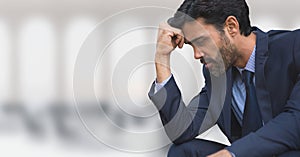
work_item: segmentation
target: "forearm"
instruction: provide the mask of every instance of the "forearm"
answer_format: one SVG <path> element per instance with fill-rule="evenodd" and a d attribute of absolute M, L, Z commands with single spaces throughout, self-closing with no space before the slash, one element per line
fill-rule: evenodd
<path fill-rule="evenodd" d="M 157 82 L 160 83 L 162 82 L 171 76 L 170 63 L 170 55 L 165 55 L 161 54 L 158 52 L 156 52 L 155 58 L 155 62 L 156 72 Z"/>
<path fill-rule="evenodd" d="M 299 125 L 300 127 L 300 113 L 297 111 L 291 111 L 287 112 L 283 112 L 264 126 L 256 132 L 252 133 L 237 141 L 232 144 L 228 149 L 229 150 L 236 154 L 237 157 L 251 157 L 270 156 L 277 155 L 290 150 L 300 149 L 300 138 L 299 134 L 300 130 Z"/>
<path fill-rule="evenodd" d="M 202 89 L 201 93 L 193 98 L 187 107 L 182 100 L 181 94 L 176 84 L 173 75 L 165 86 L 154 94 L 154 83 L 149 94 L 150 98 L 155 105 L 159 111 L 160 117 L 165 129 L 168 136 L 175 144 L 180 144 L 187 141 L 192 139 L 199 134 L 199 129 L 206 113 L 208 101 L 206 93 L 206 88 Z"/>
<path fill-rule="evenodd" d="M 289 97 L 289 98 L 283 108 L 281 113 L 267 123 L 261 128 L 254 133 L 248 135 L 233 143 L 231 147 L 227 148 L 231 151 L 236 154 L 237 157 L 248 157 L 270 156 L 282 153 L 286 151 L 295 150 L 295 149 L 299 150 L 300 148 L 300 99 L 299 95 L 300 91 L 300 73 L 297 76 L 297 82 L 294 86 Z M 257 150 L 249 154 L 249 152 L 253 150 Z"/>

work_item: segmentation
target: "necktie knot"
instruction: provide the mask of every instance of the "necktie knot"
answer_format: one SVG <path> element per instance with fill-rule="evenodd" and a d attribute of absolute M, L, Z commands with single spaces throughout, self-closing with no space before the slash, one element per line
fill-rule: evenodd
<path fill-rule="evenodd" d="M 244 70 L 242 73 L 243 80 L 246 86 L 248 86 L 252 84 L 253 82 L 253 74 L 254 76 L 253 72 L 247 71 L 249 70 Z"/>

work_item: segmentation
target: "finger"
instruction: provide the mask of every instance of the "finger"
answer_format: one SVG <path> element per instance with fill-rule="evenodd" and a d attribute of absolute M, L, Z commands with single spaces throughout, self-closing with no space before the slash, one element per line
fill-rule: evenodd
<path fill-rule="evenodd" d="M 173 34 L 179 34 L 183 36 L 183 34 L 181 30 L 177 28 L 170 26 L 168 23 L 164 22 L 162 23 L 160 23 L 159 28 L 162 30 L 173 32 L 175 33 Z"/>
<path fill-rule="evenodd" d="M 179 45 L 178 43 L 179 48 L 182 48 L 184 44 L 185 39 L 184 38 L 182 35 L 181 38 Z"/>
<path fill-rule="evenodd" d="M 177 41 L 176 39 L 176 43 L 180 49 L 181 48 L 182 48 L 184 44 L 184 37 L 178 34 L 176 36 Z"/>
<path fill-rule="evenodd" d="M 167 41 L 172 41 L 173 40 L 175 35 L 174 34 L 173 32 L 165 31 L 161 32 L 160 31 L 158 38 L 158 40 L 164 41 L 169 42 Z"/>
<path fill-rule="evenodd" d="M 175 42 L 176 40 L 176 44 L 177 46 L 180 42 L 180 37 L 179 39 L 176 35 L 176 39 Z"/>

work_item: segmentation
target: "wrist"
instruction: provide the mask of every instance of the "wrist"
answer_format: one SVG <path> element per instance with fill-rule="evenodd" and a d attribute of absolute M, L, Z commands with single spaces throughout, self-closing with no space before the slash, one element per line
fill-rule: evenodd
<path fill-rule="evenodd" d="M 155 64 L 156 68 L 157 80 L 159 83 L 161 82 L 167 78 L 171 75 L 170 64 L 170 54 L 167 55 L 163 54 L 156 53 L 155 58 Z"/>
<path fill-rule="evenodd" d="M 169 68 L 170 66 L 170 54 L 164 54 L 156 53 L 155 56 L 155 62 L 156 66 L 160 66 L 165 68 Z"/>
<path fill-rule="evenodd" d="M 170 58 L 170 53 L 158 52 L 158 50 L 155 54 L 155 59 L 158 60 L 169 60 Z"/>

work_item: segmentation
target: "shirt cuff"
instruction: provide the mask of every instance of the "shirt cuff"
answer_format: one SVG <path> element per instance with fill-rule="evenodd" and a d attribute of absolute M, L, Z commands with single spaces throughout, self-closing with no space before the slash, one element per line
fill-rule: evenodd
<path fill-rule="evenodd" d="M 155 87 L 154 94 L 158 92 L 161 88 L 165 86 L 173 75 L 170 75 L 169 77 L 162 82 L 160 83 L 157 82 L 157 80 L 155 80 Z"/>

